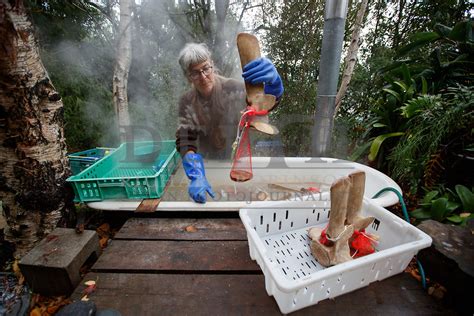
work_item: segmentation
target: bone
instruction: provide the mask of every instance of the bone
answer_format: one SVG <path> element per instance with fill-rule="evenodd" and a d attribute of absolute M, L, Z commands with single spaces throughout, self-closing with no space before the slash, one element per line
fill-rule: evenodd
<path fill-rule="evenodd" d="M 327 230 L 327 235 L 331 238 L 336 238 L 344 229 L 344 225 L 346 217 L 347 204 L 348 200 L 350 185 L 350 179 L 346 176 L 335 181 L 332 185 L 330 191 L 331 206 L 331 210 L 329 222 Z"/>
<path fill-rule="evenodd" d="M 311 240 L 318 240 L 321 235 L 322 231 L 322 229 L 318 227 L 314 227 L 308 230 L 308 235 Z"/>
<path fill-rule="evenodd" d="M 351 182 L 348 199 L 346 220 L 345 225 L 353 225 L 354 229 L 357 230 L 365 229 L 367 227 L 374 221 L 374 217 L 365 217 L 361 216 L 363 197 L 364 196 L 365 182 L 366 177 L 365 172 L 361 171 L 357 171 L 348 175 Z"/>
<path fill-rule="evenodd" d="M 312 253 L 320 264 L 326 267 L 352 260 L 348 241 L 354 232 L 354 228 L 352 225 L 344 226 L 346 216 L 348 199 L 351 182 L 348 177 L 343 177 L 332 184 L 330 192 L 331 196 L 331 211 L 329 219 L 329 222 L 326 234 L 328 239 L 332 239 L 331 243 L 327 246 L 320 243 L 319 240 L 321 233 L 319 229 L 311 229 L 308 233 L 312 240 L 310 245 Z"/>
<path fill-rule="evenodd" d="M 312 240 L 310 245 L 312 253 L 320 264 L 326 267 L 338 264 L 352 260 L 352 258 L 350 255 L 350 250 L 348 241 L 352 235 L 354 231 L 353 227 L 350 224 L 341 234 L 338 240 L 331 246 L 326 246 L 320 243 L 318 239 Z"/>

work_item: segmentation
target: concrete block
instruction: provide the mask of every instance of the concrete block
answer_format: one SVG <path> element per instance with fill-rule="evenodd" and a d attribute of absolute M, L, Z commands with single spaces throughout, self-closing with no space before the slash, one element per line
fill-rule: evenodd
<path fill-rule="evenodd" d="M 48 296 L 69 295 L 76 287 L 80 281 L 80 268 L 86 261 L 90 257 L 97 259 L 101 252 L 98 235 L 95 231 L 90 230 L 86 230 L 81 234 L 76 234 L 75 229 L 57 228 L 48 235 L 20 260 L 19 265 L 21 271 L 33 292 Z"/>

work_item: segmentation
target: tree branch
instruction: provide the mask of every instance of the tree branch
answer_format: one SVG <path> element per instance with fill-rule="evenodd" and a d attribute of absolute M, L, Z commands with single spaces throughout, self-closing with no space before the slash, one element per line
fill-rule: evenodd
<path fill-rule="evenodd" d="M 357 62 L 357 55 L 359 47 L 360 32 L 362 28 L 362 24 L 367 8 L 368 0 L 363 0 L 360 5 L 358 10 L 352 34 L 351 40 L 345 62 L 346 66 L 344 71 L 343 76 L 339 90 L 336 96 L 334 115 L 334 117 L 336 116 L 338 111 L 341 104 L 342 99 L 345 95 L 347 91 L 349 83 L 350 83 L 356 62 Z"/>

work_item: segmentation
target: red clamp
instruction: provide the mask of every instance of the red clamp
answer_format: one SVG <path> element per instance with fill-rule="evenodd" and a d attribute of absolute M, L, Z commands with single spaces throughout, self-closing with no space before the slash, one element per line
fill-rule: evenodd
<path fill-rule="evenodd" d="M 266 115 L 268 114 L 268 110 L 264 110 L 258 111 L 253 108 L 254 107 L 248 106 L 247 107 L 247 111 L 248 111 L 247 115 L 250 116 L 261 116 Z"/>
<path fill-rule="evenodd" d="M 243 126 L 248 127 L 249 123 L 249 122 L 248 118 L 254 116 L 261 116 L 266 115 L 268 114 L 268 110 L 263 110 L 259 111 L 255 110 L 252 106 L 247 106 L 246 110 L 245 111 L 242 115 L 242 117 L 239 125 L 243 127 Z"/>

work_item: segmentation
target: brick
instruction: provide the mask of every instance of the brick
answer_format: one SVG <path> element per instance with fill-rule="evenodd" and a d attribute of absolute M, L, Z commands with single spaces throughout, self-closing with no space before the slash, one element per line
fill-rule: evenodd
<path fill-rule="evenodd" d="M 53 232 L 48 235 L 20 260 L 19 265 L 21 271 L 33 292 L 48 296 L 69 295 L 76 287 L 80 281 L 80 268 L 86 261 L 90 257 L 97 259 L 101 252 L 97 232 L 90 230 L 86 230 L 81 234 L 77 234 L 74 229 L 60 228 L 56 228 Z"/>

